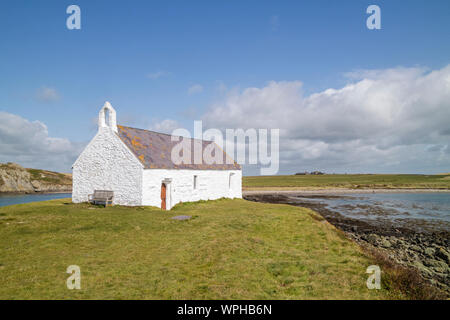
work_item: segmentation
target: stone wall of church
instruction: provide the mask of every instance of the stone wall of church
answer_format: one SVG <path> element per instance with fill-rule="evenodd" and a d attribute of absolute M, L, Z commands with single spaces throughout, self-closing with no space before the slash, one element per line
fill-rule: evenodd
<path fill-rule="evenodd" d="M 111 127 L 100 127 L 97 134 L 85 149 L 73 165 L 73 186 L 72 201 L 76 203 L 88 201 L 88 195 L 93 193 L 96 190 L 110 190 L 114 191 L 114 204 L 127 205 L 133 206 L 142 204 L 142 187 L 143 165 L 125 145 Z"/>

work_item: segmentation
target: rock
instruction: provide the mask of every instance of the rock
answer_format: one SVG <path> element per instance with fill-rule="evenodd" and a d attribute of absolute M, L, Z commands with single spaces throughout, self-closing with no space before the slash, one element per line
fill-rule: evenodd
<path fill-rule="evenodd" d="M 179 220 L 188 220 L 192 217 L 191 216 L 185 215 L 178 215 L 180 216 L 175 216 L 170 219 Z"/>
<path fill-rule="evenodd" d="M 395 237 L 394 236 L 390 236 L 389 239 L 389 240 L 392 245 L 396 245 L 399 244 L 399 240 Z"/>
<path fill-rule="evenodd" d="M 405 250 L 404 252 L 406 257 L 410 257 L 413 259 L 411 260 L 416 260 L 418 257 L 417 253 L 415 251 L 409 250 Z"/>
<path fill-rule="evenodd" d="M 442 273 L 448 272 L 449 268 L 449 266 L 444 262 L 439 260 L 429 259 L 425 259 L 424 262 L 425 265 L 431 268 L 437 272 Z"/>
<path fill-rule="evenodd" d="M 420 246 L 416 245 L 411 245 L 410 248 L 411 249 L 418 252 L 422 251 L 422 248 Z"/>
<path fill-rule="evenodd" d="M 65 174 L 43 170 L 33 169 L 26 169 L 17 164 L 12 163 L 2 164 L 0 162 L 0 192 L 22 192 L 27 193 L 42 192 L 65 191 L 71 191 L 72 187 L 72 178 L 70 174 Z"/>
<path fill-rule="evenodd" d="M 390 241 L 385 238 L 384 237 L 381 241 L 381 243 L 380 243 L 382 247 L 386 248 L 390 248 L 392 245 Z"/>
<path fill-rule="evenodd" d="M 38 190 L 42 188 L 41 184 L 40 182 L 36 180 L 32 180 L 31 183 L 31 184 L 35 190 Z"/>
<path fill-rule="evenodd" d="M 440 247 L 437 251 L 436 249 L 436 256 L 444 261 L 448 266 L 450 263 L 450 255 L 444 248 Z"/>
<path fill-rule="evenodd" d="M 412 267 L 413 266 L 418 269 L 421 273 L 427 276 L 432 276 L 432 272 L 418 260 L 416 260 L 412 263 Z"/>
<path fill-rule="evenodd" d="M 16 191 L 18 192 L 33 191 L 34 189 L 31 183 L 31 177 L 30 173 L 23 168 L 16 164 L 12 163 L 6 164 L 0 164 L 0 192 L 12 192 Z"/>
<path fill-rule="evenodd" d="M 377 245 L 377 243 L 380 237 L 377 235 L 372 233 L 367 236 L 367 241 L 373 245 Z"/>
<path fill-rule="evenodd" d="M 431 248 L 432 247 L 427 247 L 427 249 L 426 247 L 424 251 L 425 255 L 426 255 L 431 258 L 433 258 L 435 255 L 435 249 Z"/>

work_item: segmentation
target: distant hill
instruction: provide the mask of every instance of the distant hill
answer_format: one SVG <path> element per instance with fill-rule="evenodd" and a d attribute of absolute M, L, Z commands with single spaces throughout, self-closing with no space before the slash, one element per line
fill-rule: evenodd
<path fill-rule="evenodd" d="M 72 191 L 72 175 L 68 174 L 36 169 L 25 168 L 15 163 L 0 164 L 0 192 L 24 192 L 28 193 L 37 192 L 53 192 Z"/>

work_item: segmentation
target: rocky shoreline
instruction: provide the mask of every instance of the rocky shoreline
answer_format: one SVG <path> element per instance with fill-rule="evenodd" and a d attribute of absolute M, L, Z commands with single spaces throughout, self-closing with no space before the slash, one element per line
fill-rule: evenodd
<path fill-rule="evenodd" d="M 383 252 L 393 261 L 400 265 L 418 270 L 422 277 L 431 284 L 450 296 L 450 231 L 437 229 L 431 222 L 418 220 L 418 225 L 414 226 L 405 222 L 395 226 L 387 219 L 379 219 L 372 221 L 347 217 L 335 211 L 329 210 L 325 203 L 307 201 L 307 197 L 315 197 L 306 194 L 304 202 L 301 196 L 293 199 L 292 194 L 277 193 L 266 193 L 262 194 L 254 193 L 243 195 L 246 200 L 261 202 L 286 204 L 309 208 L 320 214 L 329 222 L 346 233 L 348 237 L 365 246 L 373 247 Z M 339 195 L 322 195 L 316 197 L 339 197 Z"/>
<path fill-rule="evenodd" d="M 72 192 L 72 178 L 70 174 L 59 173 L 50 171 L 26 168 L 14 163 L 8 163 L 6 164 L 0 164 L 0 194 L 22 194 L 45 193 L 68 192 Z"/>

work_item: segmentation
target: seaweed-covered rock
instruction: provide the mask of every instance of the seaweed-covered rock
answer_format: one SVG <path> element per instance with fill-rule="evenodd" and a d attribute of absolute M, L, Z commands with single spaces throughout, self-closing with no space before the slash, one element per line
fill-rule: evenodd
<path fill-rule="evenodd" d="M 441 247 L 436 252 L 436 256 L 444 261 L 448 264 L 450 264 L 450 254 L 445 249 Z"/>
<path fill-rule="evenodd" d="M 424 252 L 426 256 L 427 255 L 428 257 L 432 257 L 431 258 L 435 256 L 435 249 L 430 247 L 426 247 L 428 248 L 425 248 Z"/>

